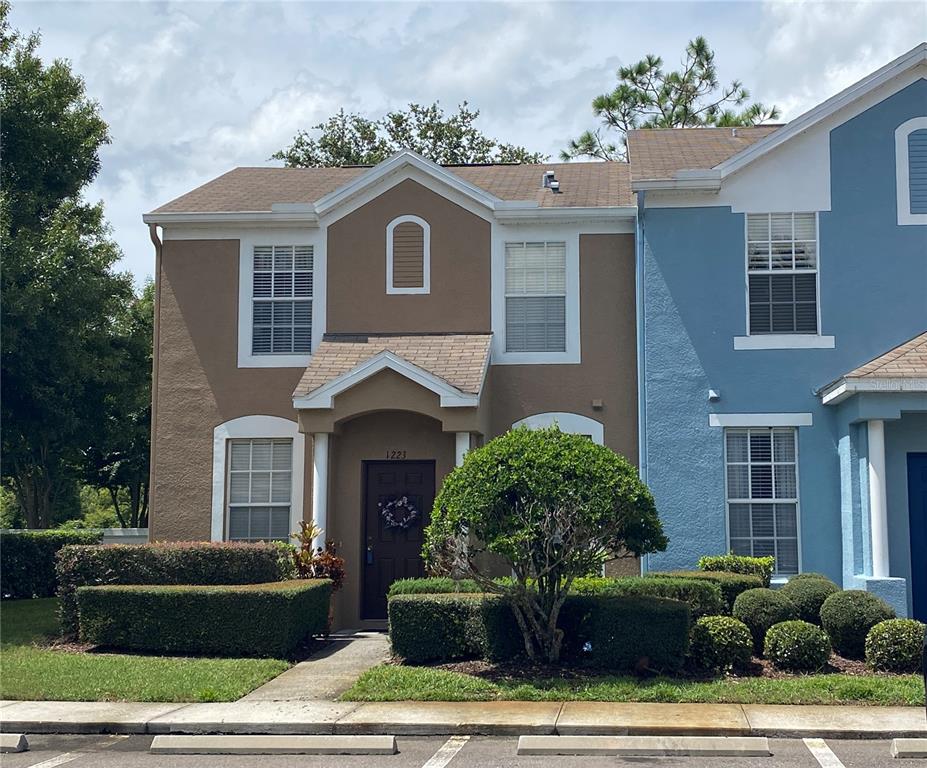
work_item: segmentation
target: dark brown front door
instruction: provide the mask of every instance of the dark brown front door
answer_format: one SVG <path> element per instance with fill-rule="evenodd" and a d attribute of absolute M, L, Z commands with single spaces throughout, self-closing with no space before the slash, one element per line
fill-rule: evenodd
<path fill-rule="evenodd" d="M 421 552 L 423 541 L 423 528 L 428 525 L 435 494 L 435 465 L 433 461 L 366 461 L 363 468 L 365 492 L 364 511 L 364 549 L 362 553 L 364 572 L 361 615 L 363 619 L 385 619 L 387 615 L 387 591 L 394 580 L 424 576 L 424 570 Z M 402 523 L 410 514 L 405 506 L 391 508 L 385 516 L 384 507 L 405 496 L 418 514 L 405 528 Z"/>

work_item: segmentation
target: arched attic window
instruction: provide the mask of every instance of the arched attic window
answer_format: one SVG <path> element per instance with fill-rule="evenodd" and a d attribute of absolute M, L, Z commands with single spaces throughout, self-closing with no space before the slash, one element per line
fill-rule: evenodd
<path fill-rule="evenodd" d="M 919 225 L 927 224 L 927 116 L 910 119 L 902 124 L 895 130 L 896 160 L 897 212 L 899 225 Z"/>
<path fill-rule="evenodd" d="M 387 284 L 386 289 L 388 294 L 426 294 L 430 292 L 430 226 L 424 219 L 413 215 L 404 215 L 392 220 L 387 227 L 387 241 L 386 270 Z"/>

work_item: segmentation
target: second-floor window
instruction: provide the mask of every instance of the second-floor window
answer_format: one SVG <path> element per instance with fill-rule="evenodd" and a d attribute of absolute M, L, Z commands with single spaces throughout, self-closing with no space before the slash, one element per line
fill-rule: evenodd
<path fill-rule="evenodd" d="M 747 214 L 747 251 L 749 322 L 749 334 L 818 334 L 818 246 L 816 213 L 782 213 L 778 214 Z"/>
<path fill-rule="evenodd" d="M 562 352 L 566 350 L 566 242 L 505 242 L 505 340 L 506 352 Z"/>
<path fill-rule="evenodd" d="M 253 253 L 252 339 L 252 354 L 257 355 L 310 353 L 311 348 L 313 280 L 313 245 L 282 245 L 278 246 L 254 246 Z"/>

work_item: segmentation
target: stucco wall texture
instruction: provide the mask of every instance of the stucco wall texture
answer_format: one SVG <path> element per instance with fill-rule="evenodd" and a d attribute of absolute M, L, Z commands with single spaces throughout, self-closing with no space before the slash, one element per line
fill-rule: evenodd
<path fill-rule="evenodd" d="M 693 566 L 699 555 L 722 552 L 727 547 L 722 429 L 709 427 L 708 413 L 812 413 L 813 427 L 799 427 L 799 463 L 801 566 L 842 582 L 841 477 L 837 446 L 842 437 L 834 407 L 823 406 L 815 391 L 856 367 L 927 329 L 927 240 L 922 227 L 896 225 L 894 128 L 912 117 L 925 114 L 927 81 L 920 80 L 830 131 L 832 209 L 819 214 L 819 252 L 821 333 L 836 337 L 834 349 L 734 351 L 733 338 L 746 332 L 744 216 L 722 207 L 646 209 L 644 223 L 644 326 L 645 344 L 646 474 L 671 541 L 666 553 L 648 556 L 647 566 L 653 570 Z M 908 560 L 907 544 L 901 536 L 907 512 L 890 487 L 889 523 L 898 557 Z M 891 456 L 897 429 L 887 424 L 887 450 Z M 718 403 L 708 404 L 708 388 L 721 392 Z M 847 468 L 856 459 L 845 455 Z"/>

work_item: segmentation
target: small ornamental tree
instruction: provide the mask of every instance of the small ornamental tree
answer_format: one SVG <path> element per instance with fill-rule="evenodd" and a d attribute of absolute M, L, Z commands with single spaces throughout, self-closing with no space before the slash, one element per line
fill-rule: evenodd
<path fill-rule="evenodd" d="M 667 543 L 650 492 L 628 460 L 582 436 L 564 433 L 557 426 L 541 430 L 515 429 L 466 454 L 463 464 L 447 476 L 436 499 L 430 524 L 425 533 L 425 557 L 434 572 L 475 579 L 484 591 L 502 595 L 512 605 L 529 658 L 556 662 L 559 658 L 564 633 L 558 626 L 558 617 L 574 579 L 597 571 L 606 559 L 664 550 Z M 513 579 L 497 581 L 500 559 Z"/>

